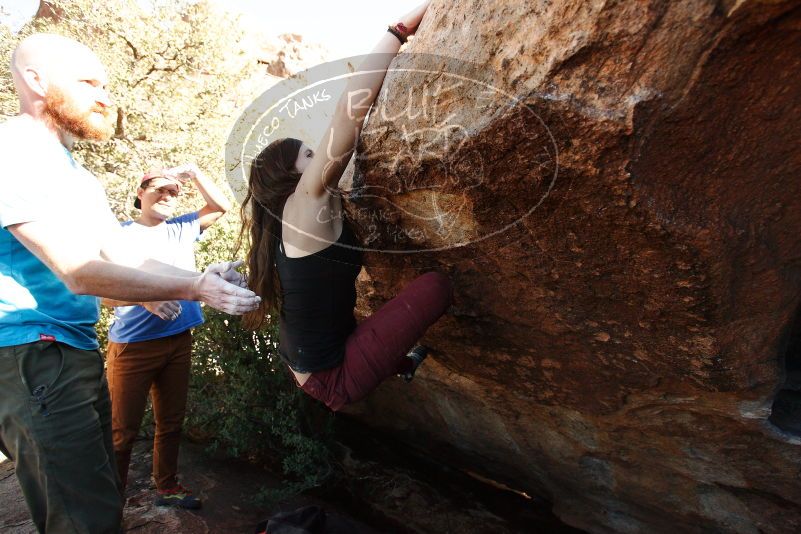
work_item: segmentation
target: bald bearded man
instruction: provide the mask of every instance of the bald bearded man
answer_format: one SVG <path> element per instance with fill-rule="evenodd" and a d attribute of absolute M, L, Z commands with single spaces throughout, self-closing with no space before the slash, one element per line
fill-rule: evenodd
<path fill-rule="evenodd" d="M 0 125 L 0 450 L 16 463 L 16 472 L 36 527 L 41 532 L 111 533 L 120 531 L 122 503 L 111 438 L 109 395 L 94 327 L 98 317 L 98 296 L 125 302 L 196 300 L 234 315 L 256 309 L 260 299 L 248 289 L 234 262 L 211 265 L 202 275 L 136 256 L 126 242 L 98 181 L 72 158 L 71 151 L 75 139 L 106 140 L 113 133 L 105 68 L 91 50 L 71 39 L 39 33 L 24 40 L 13 53 L 11 69 L 20 104 L 20 114 Z"/>

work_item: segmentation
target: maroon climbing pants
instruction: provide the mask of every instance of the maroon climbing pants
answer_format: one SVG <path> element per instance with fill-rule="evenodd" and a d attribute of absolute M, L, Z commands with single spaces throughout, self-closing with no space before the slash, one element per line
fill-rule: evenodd
<path fill-rule="evenodd" d="M 313 373 L 301 387 L 305 392 L 326 404 L 331 410 L 336 411 L 346 404 L 360 400 L 387 378 L 393 375 L 411 370 L 412 360 L 406 356 L 431 325 L 439 319 L 451 303 L 453 296 L 451 283 L 447 277 L 437 272 L 429 272 L 420 276 L 407 285 L 399 294 L 358 325 L 346 340 L 346 352 L 344 362 L 338 367 Z"/>

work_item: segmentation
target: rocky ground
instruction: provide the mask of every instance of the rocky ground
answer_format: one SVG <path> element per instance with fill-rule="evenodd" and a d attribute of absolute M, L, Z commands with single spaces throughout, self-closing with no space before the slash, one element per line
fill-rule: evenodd
<path fill-rule="evenodd" d="M 274 475 L 244 462 L 211 458 L 200 444 L 185 442 L 181 450 L 182 481 L 204 500 L 204 509 L 195 512 L 157 507 L 152 504 L 153 488 L 149 474 L 151 462 L 150 441 L 144 438 L 137 442 L 132 462 L 127 504 L 124 515 L 124 531 L 140 533 L 252 533 L 259 522 L 280 511 L 293 510 L 310 504 L 325 508 L 329 520 L 338 524 L 342 531 L 355 534 L 394 533 L 456 533 L 491 532 L 499 534 L 579 532 L 562 525 L 550 514 L 550 507 L 546 502 L 498 489 L 424 460 L 417 461 L 378 437 L 359 433 L 358 427 L 348 427 L 346 432 L 359 443 L 354 449 L 341 445 L 340 466 L 347 475 L 335 487 L 286 500 L 269 509 L 257 503 L 256 495 L 264 488 L 279 488 L 282 481 Z M 32 534 L 36 531 L 30 519 L 15 476 L 13 462 L 3 459 L 0 464 L 0 532 L 7 534 Z"/>
<path fill-rule="evenodd" d="M 127 503 L 124 512 L 124 531 L 140 533 L 212 533 L 226 534 L 255 532 L 256 525 L 271 514 L 312 504 L 325 508 L 328 516 L 334 516 L 339 523 L 347 522 L 356 534 L 372 534 L 380 532 L 359 522 L 345 518 L 330 505 L 310 497 L 297 497 L 281 503 L 275 510 L 266 510 L 255 503 L 253 498 L 263 487 L 275 487 L 280 483 L 274 476 L 243 462 L 213 459 L 204 454 L 202 445 L 184 442 L 181 449 L 182 481 L 204 501 L 203 510 L 189 511 L 153 505 L 154 489 L 149 473 L 151 464 L 150 441 L 142 440 L 137 442 L 132 461 Z M 14 473 L 14 464 L 6 459 L 0 465 L 0 502 L 5 503 L 0 512 L 0 532 L 7 534 L 35 534 L 36 530 L 30 518 Z"/>

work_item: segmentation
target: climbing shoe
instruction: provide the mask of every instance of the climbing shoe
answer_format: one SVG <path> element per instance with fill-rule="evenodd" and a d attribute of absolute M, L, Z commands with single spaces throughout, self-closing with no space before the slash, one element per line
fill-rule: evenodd
<path fill-rule="evenodd" d="M 410 382 L 412 380 L 417 369 L 425 359 L 428 356 L 429 348 L 422 345 L 417 345 L 405 356 L 413 360 L 413 367 L 409 372 L 400 374 L 400 375 L 406 382 Z"/>
<path fill-rule="evenodd" d="M 201 500 L 191 494 L 191 491 L 185 488 L 179 484 L 174 488 L 166 490 L 158 490 L 158 494 L 153 503 L 158 506 L 173 506 L 186 509 L 199 509 L 202 505 Z"/>

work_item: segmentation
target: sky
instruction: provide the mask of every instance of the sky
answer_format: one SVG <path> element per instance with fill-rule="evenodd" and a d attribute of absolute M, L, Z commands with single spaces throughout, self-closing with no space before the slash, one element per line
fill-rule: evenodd
<path fill-rule="evenodd" d="M 370 0 L 298 0 L 283 1 L 248 0 L 213 0 L 228 10 L 245 15 L 243 19 L 269 36 L 284 33 L 297 33 L 303 35 L 305 41 L 322 43 L 332 54 L 332 58 L 362 54 L 369 52 L 382 35 L 388 25 L 418 4 L 422 0 L 396 0 L 389 2 Z M 39 4 L 38 0 L 0 0 L 0 21 L 16 29 L 34 14 Z M 146 5 L 148 0 L 131 0 Z"/>

